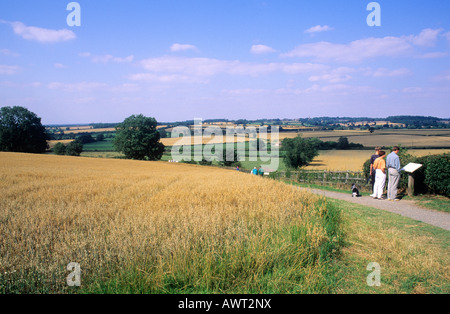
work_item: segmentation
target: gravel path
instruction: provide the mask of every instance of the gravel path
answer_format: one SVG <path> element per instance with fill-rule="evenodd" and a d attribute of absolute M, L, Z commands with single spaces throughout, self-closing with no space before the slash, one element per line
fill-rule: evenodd
<path fill-rule="evenodd" d="M 374 199 L 368 196 L 359 197 L 355 198 L 350 194 L 313 189 L 306 189 L 312 192 L 323 196 L 346 201 L 387 211 L 411 218 L 428 224 L 442 228 L 446 230 L 450 230 L 450 214 L 423 208 L 418 206 L 412 201 L 402 200 L 398 202 L 384 200 L 382 201 Z"/>

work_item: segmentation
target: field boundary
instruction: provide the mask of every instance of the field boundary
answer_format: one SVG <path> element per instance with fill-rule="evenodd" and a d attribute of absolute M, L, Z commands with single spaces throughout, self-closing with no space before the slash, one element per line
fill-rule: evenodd
<path fill-rule="evenodd" d="M 294 172 L 286 171 L 282 171 L 270 174 L 272 177 L 278 179 L 294 179 L 300 183 L 319 183 L 324 185 L 329 184 L 343 183 L 344 184 L 352 184 L 354 183 L 360 186 L 364 186 L 369 185 L 368 181 L 365 177 L 364 171 L 338 171 L 316 170 L 303 170 Z"/>

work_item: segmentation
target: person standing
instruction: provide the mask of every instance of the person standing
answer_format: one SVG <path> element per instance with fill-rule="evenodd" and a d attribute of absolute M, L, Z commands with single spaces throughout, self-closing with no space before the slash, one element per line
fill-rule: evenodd
<path fill-rule="evenodd" d="M 265 173 L 262 167 L 262 165 L 259 170 L 259 174 L 260 176 L 264 176 L 264 172 Z"/>
<path fill-rule="evenodd" d="M 386 163 L 385 159 L 387 154 L 383 151 L 379 151 L 379 158 L 376 159 L 373 166 L 375 173 L 375 178 L 374 193 L 373 197 L 374 199 L 383 200 L 382 196 L 384 191 L 386 180 Z"/>
<path fill-rule="evenodd" d="M 378 146 L 375 149 L 375 154 L 371 156 L 370 163 L 370 174 L 372 189 L 373 194 L 369 196 L 374 197 L 375 195 L 374 187 L 375 183 L 375 178 L 376 172 L 374 168 L 373 167 L 375 160 L 379 158 L 379 153 L 382 148 Z"/>
<path fill-rule="evenodd" d="M 388 200 L 392 200 L 399 201 L 397 197 L 398 190 L 398 186 L 400 181 L 400 172 L 401 166 L 400 159 L 398 156 L 399 150 L 399 146 L 394 146 L 391 153 L 387 157 L 386 162 L 386 166 L 388 170 L 389 179 L 388 182 L 388 187 L 387 194 Z"/>

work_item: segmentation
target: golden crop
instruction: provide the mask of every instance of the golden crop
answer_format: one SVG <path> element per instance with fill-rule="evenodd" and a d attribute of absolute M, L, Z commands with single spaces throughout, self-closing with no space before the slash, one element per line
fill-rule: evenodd
<path fill-rule="evenodd" d="M 309 254 L 318 254 L 320 245 L 329 239 L 323 225 L 317 223 L 327 212 L 326 204 L 321 198 L 282 183 L 242 173 L 214 168 L 159 162 L 148 162 L 5 153 L 0 153 L 0 286 L 6 282 L 16 286 L 20 283 L 48 286 L 51 291 L 64 291 L 67 273 L 66 266 L 73 261 L 80 264 L 84 283 L 107 281 L 111 277 L 132 268 L 141 274 L 154 291 L 163 291 L 168 277 L 181 282 L 192 277 L 190 284 L 213 288 L 220 276 L 232 288 L 242 280 L 249 282 L 258 280 L 258 274 L 285 255 L 295 259 L 292 266 L 298 270 Z M 283 232 L 293 228 L 301 230 L 304 246 L 292 242 L 292 236 Z M 305 276 L 313 278 L 318 269 L 311 267 Z M 293 279 L 279 275 L 278 280 L 284 283 Z M 245 278 L 237 276 L 245 272 Z"/>

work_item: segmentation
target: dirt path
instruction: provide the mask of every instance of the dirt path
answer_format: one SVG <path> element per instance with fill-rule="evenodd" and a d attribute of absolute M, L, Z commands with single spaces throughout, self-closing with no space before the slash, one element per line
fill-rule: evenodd
<path fill-rule="evenodd" d="M 442 228 L 446 230 L 450 230 L 450 214 L 423 208 L 418 206 L 412 201 L 403 200 L 398 202 L 383 200 L 384 201 L 376 200 L 368 196 L 353 198 L 351 194 L 327 191 L 315 189 L 306 189 L 312 192 L 323 196 L 346 201 L 387 211 L 407 217 L 435 226 Z"/>

